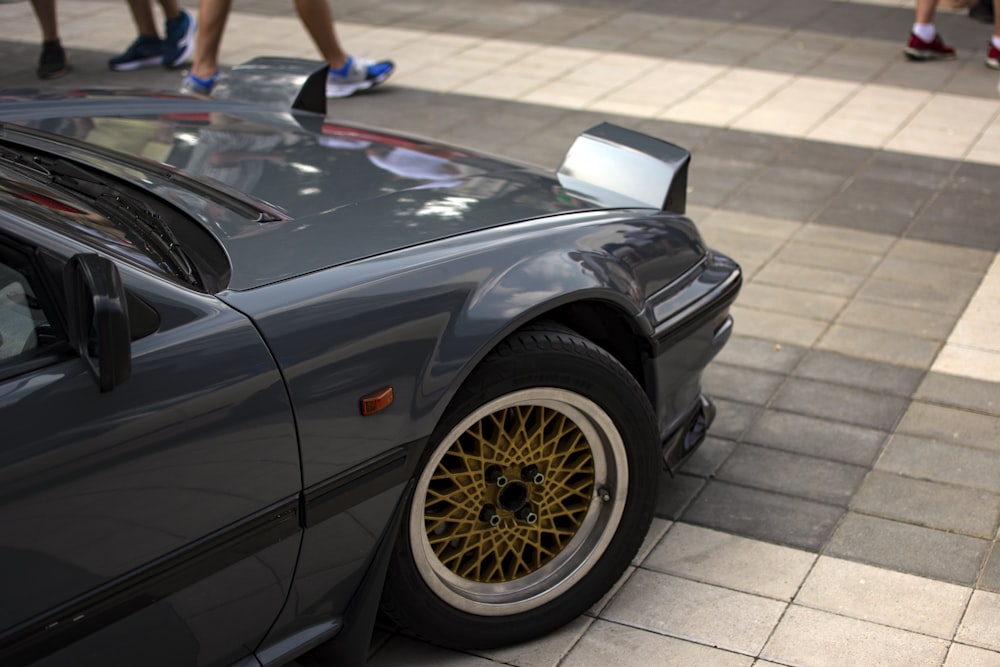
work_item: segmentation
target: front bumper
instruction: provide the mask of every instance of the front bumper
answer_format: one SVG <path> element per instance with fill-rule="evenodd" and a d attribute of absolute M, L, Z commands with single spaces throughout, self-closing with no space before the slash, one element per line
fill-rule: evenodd
<path fill-rule="evenodd" d="M 677 429 L 665 439 L 662 445 L 662 460 L 665 468 L 673 475 L 685 461 L 698 447 L 704 440 L 710 427 L 716 416 L 716 409 L 714 403 L 702 393 L 698 398 L 698 402 Z"/>

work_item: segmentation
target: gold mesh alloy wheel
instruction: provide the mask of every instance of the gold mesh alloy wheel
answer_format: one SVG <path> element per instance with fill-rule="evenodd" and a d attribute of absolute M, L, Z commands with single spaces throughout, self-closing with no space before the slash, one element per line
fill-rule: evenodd
<path fill-rule="evenodd" d="M 628 483 L 624 445 L 611 419 L 598 405 L 578 394 L 563 389 L 539 388 L 512 393 L 488 403 L 460 422 L 438 446 L 419 480 L 410 517 L 410 536 L 418 570 L 435 593 L 457 608 L 483 615 L 513 614 L 545 604 L 582 578 L 605 550 L 620 520 Z"/>

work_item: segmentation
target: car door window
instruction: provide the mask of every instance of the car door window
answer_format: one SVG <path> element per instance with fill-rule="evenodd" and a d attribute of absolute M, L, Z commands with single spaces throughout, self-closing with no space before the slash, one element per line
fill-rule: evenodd
<path fill-rule="evenodd" d="M 6 364 L 11 360 L 25 357 L 48 342 L 45 334 L 51 330 L 50 324 L 32 284 L 26 262 L 19 262 L 17 253 L 8 251 L 0 252 L 0 364 Z"/>

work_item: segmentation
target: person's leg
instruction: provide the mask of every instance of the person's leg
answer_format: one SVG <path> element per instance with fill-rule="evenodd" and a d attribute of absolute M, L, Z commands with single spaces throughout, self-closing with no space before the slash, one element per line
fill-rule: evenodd
<path fill-rule="evenodd" d="M 321 55 L 332 69 L 342 69 L 347 62 L 348 55 L 343 49 L 336 35 L 332 15 L 326 0 L 295 0 L 296 11 Z"/>
<path fill-rule="evenodd" d="M 993 0 L 994 12 L 994 28 L 988 49 L 986 61 L 987 66 L 994 69 L 1000 69 L 1000 0 Z"/>
<path fill-rule="evenodd" d="M 55 0 L 32 0 L 31 4 L 42 33 L 43 41 L 59 40 L 57 17 L 55 4 Z"/>
<path fill-rule="evenodd" d="M 218 60 L 223 35 L 233 0 L 201 0 L 198 13 L 199 27 L 194 42 L 194 50 L 192 66 L 182 85 L 183 91 L 205 94 L 210 93 L 219 75 L 219 65 Z"/>
<path fill-rule="evenodd" d="M 61 45 L 58 32 L 58 25 L 55 0 L 32 0 L 32 7 L 39 25 L 43 40 L 42 49 L 36 73 L 38 78 L 45 79 L 56 78 L 65 74 L 70 70 L 65 53 Z"/>
<path fill-rule="evenodd" d="M 158 0 L 164 12 L 165 21 L 164 34 L 164 45 L 162 63 L 166 68 L 173 68 L 178 67 L 188 60 L 193 53 L 196 24 L 194 18 L 180 7 L 178 0 Z"/>
<path fill-rule="evenodd" d="M 331 12 L 326 0 L 295 0 L 296 11 L 329 69 L 326 90 L 327 97 L 346 97 L 358 91 L 368 89 L 385 81 L 394 70 L 394 64 L 388 60 L 370 61 L 352 57 L 342 47 L 337 37 Z"/>
<path fill-rule="evenodd" d="M 125 51 L 109 59 L 109 68 L 115 71 L 129 71 L 141 68 L 161 65 L 163 60 L 164 45 L 157 32 L 152 5 L 152 0 L 126 0 L 138 32 L 138 36 L 128 47 Z"/>
<path fill-rule="evenodd" d="M 936 31 L 934 23 L 934 18 L 938 0 L 916 0 L 915 22 L 912 28 L 909 40 L 904 52 L 907 58 L 919 61 L 952 59 L 956 56 L 954 49 L 945 45 Z"/>

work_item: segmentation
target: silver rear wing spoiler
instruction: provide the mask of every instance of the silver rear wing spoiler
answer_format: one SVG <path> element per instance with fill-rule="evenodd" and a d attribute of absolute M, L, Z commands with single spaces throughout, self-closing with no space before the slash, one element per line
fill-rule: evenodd
<path fill-rule="evenodd" d="M 687 175 L 691 154 L 683 148 L 638 132 L 607 123 L 602 123 L 582 133 L 571 146 L 558 170 L 559 181 L 564 188 L 601 200 L 617 200 L 624 196 L 646 206 L 683 215 L 686 209 Z"/>
<path fill-rule="evenodd" d="M 252 102 L 284 108 L 304 111 L 326 115 L 326 98 L 325 91 L 327 64 L 302 59 L 271 57 L 258 57 L 232 68 L 228 74 L 220 79 L 212 94 L 213 98 Z"/>

